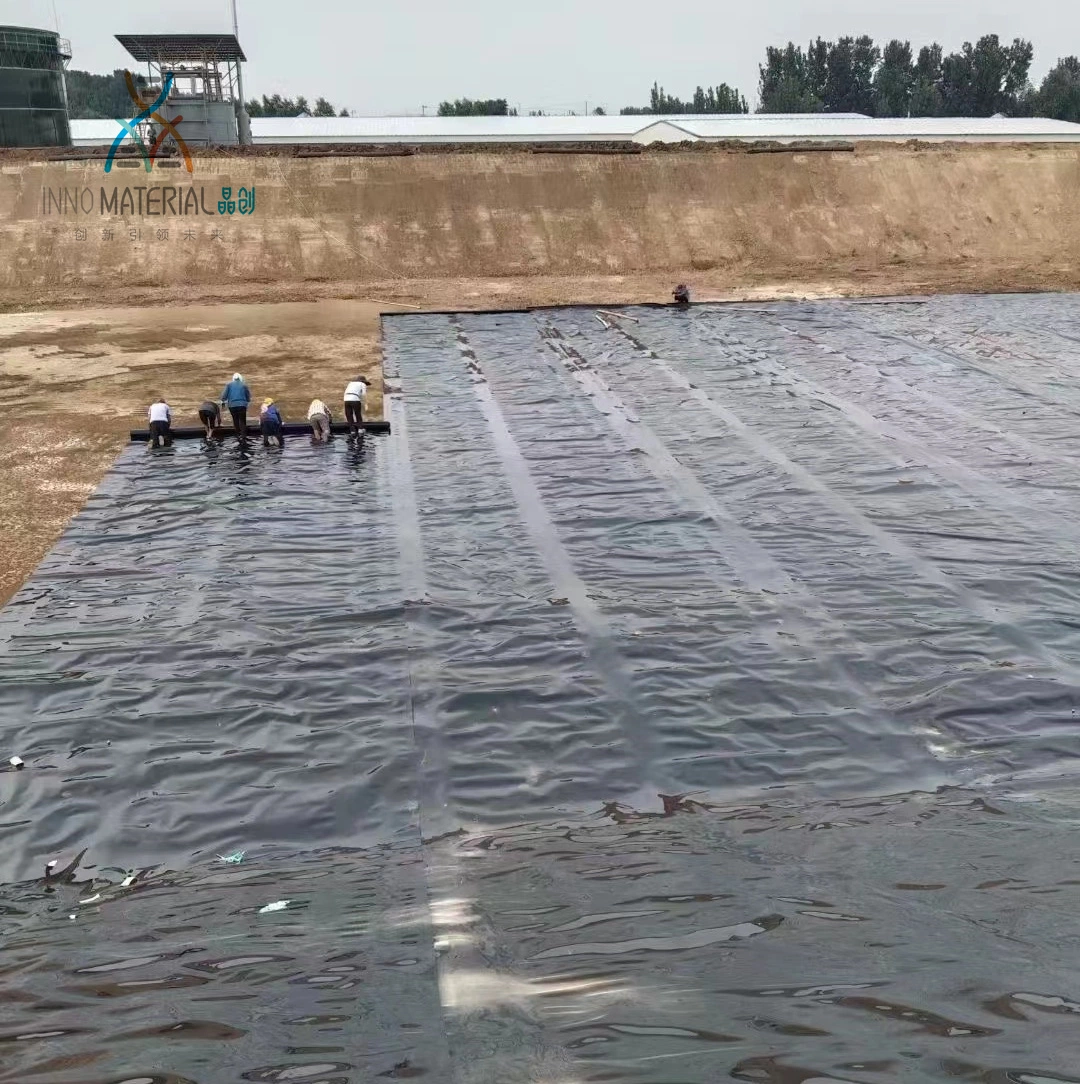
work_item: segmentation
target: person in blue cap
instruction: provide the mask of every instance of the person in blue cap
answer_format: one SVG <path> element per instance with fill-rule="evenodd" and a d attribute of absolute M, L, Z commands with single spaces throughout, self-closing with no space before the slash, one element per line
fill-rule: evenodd
<path fill-rule="evenodd" d="M 241 374 L 235 372 L 233 377 L 222 393 L 221 402 L 229 409 L 238 437 L 242 440 L 246 440 L 247 430 L 247 409 L 251 399 L 251 393 Z"/>

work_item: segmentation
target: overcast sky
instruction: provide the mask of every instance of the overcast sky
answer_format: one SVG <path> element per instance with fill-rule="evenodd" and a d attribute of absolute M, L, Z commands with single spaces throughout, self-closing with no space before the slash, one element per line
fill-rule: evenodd
<path fill-rule="evenodd" d="M 519 108 L 563 112 L 601 105 L 612 112 L 627 104 L 647 104 L 649 86 L 657 79 L 672 94 L 688 97 L 696 85 L 734 84 L 755 105 L 758 67 L 767 45 L 867 32 L 880 42 L 896 37 L 910 39 L 915 47 L 936 39 L 949 51 L 990 31 L 1007 40 L 1021 35 L 1034 43 L 1033 79 L 1038 80 L 1061 54 L 1080 53 L 1080 4 L 1067 0 L 833 0 L 765 0 L 737 3 L 701 0 L 542 0 L 239 0 L 240 41 L 250 61 L 245 67 L 245 95 L 323 96 L 360 114 L 417 113 L 451 97 L 505 97 Z M 73 42 L 73 68 L 104 72 L 132 63 L 112 35 L 119 33 L 191 33 L 231 31 L 230 0 L 0 0 L 0 23 L 56 28 Z"/>

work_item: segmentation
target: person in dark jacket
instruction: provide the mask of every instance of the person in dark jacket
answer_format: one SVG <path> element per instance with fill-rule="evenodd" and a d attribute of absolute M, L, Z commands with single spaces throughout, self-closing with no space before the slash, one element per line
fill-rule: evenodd
<path fill-rule="evenodd" d="M 212 401 L 207 400 L 202 403 L 198 411 L 199 418 L 204 427 L 207 441 L 213 439 L 221 421 L 221 413 L 219 405 Z"/>
<path fill-rule="evenodd" d="M 284 444 L 283 437 L 283 420 L 279 410 L 273 400 L 268 398 L 263 403 L 260 418 L 264 446 L 269 447 L 272 441 L 276 442 L 277 446 L 283 448 Z"/>
<path fill-rule="evenodd" d="M 675 305 L 681 307 L 688 307 L 690 303 L 690 293 L 688 287 L 684 284 L 678 284 L 673 292 L 673 300 Z"/>
<path fill-rule="evenodd" d="M 245 441 L 247 433 L 247 409 L 251 399 L 251 393 L 241 374 L 234 373 L 232 380 L 225 388 L 222 394 L 221 401 L 229 410 L 232 418 L 233 424 L 240 439 Z"/>

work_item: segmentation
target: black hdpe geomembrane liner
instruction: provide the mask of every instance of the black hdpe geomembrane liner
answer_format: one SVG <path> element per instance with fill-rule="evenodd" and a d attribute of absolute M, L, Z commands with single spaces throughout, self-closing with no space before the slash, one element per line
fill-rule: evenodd
<path fill-rule="evenodd" d="M 384 323 L 390 433 L 370 434 L 363 447 L 290 438 L 283 451 L 188 442 L 155 453 L 133 445 L 0 619 L 0 764 L 17 753 L 27 767 L 0 773 L 0 978 L 0 1076 L 56 1082 L 153 1081 L 579 1081 L 1075 1081 L 1077 855 L 1072 835 L 1080 673 L 1077 428 L 1080 417 L 1080 309 L 1066 296 L 701 307 L 391 316 Z"/>

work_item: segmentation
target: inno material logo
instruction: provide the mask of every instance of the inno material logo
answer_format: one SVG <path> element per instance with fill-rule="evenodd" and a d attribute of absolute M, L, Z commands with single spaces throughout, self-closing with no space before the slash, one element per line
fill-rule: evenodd
<path fill-rule="evenodd" d="M 136 86 L 131 71 L 125 71 L 126 87 L 134 103 L 141 110 L 130 121 L 116 120 L 121 128 L 110 149 L 105 166 L 105 173 L 111 172 L 116 154 L 124 139 L 130 136 L 141 152 L 146 171 L 151 172 L 158 153 L 166 137 L 171 135 L 182 153 L 188 173 L 193 173 L 193 162 L 187 146 L 176 127 L 184 118 L 179 114 L 171 121 L 158 111 L 168 97 L 175 78 L 170 74 L 165 78 L 163 88 L 155 101 L 148 106 Z M 161 127 L 149 151 L 138 130 L 139 124 L 151 119 Z"/>

